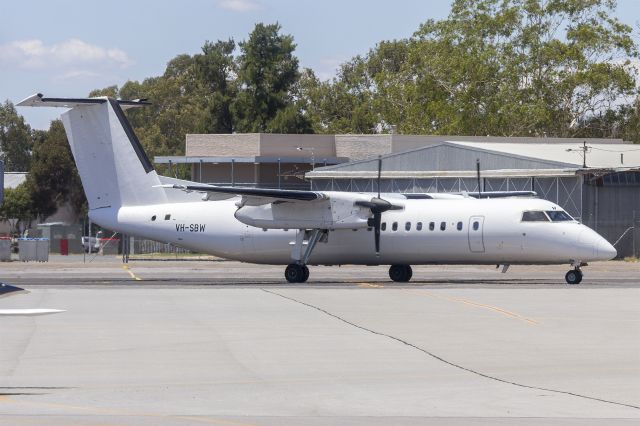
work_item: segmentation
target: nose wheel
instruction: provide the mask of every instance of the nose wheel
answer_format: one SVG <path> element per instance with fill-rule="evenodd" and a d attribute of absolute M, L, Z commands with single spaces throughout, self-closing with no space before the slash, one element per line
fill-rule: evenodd
<path fill-rule="evenodd" d="M 568 284 L 573 285 L 580 284 L 583 278 L 583 274 L 579 268 L 575 268 L 575 269 L 568 271 L 565 276 L 565 279 Z"/>
<path fill-rule="evenodd" d="M 290 283 L 303 283 L 307 281 L 309 277 L 310 273 L 308 267 L 305 265 L 295 263 L 289 264 L 285 270 L 285 276 L 286 280 Z"/>

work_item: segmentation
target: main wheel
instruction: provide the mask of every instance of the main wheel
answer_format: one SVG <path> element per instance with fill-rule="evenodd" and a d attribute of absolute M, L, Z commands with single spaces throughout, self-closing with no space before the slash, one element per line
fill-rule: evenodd
<path fill-rule="evenodd" d="M 395 282 L 406 282 L 410 280 L 412 276 L 412 268 L 408 265 L 392 265 L 389 269 L 389 277 Z"/>
<path fill-rule="evenodd" d="M 306 274 L 305 271 L 306 266 L 297 264 L 289 264 L 285 270 L 285 276 L 286 280 L 290 283 L 300 283 L 305 282 L 308 277 L 308 268 Z"/>
<path fill-rule="evenodd" d="M 583 276 L 581 271 L 577 269 L 575 269 L 567 272 L 565 276 L 565 279 L 568 284 L 574 285 L 579 284 L 582 280 Z"/>
<path fill-rule="evenodd" d="M 309 268 L 305 265 L 303 265 L 303 277 L 301 281 L 299 282 L 305 282 L 308 280 L 310 273 Z"/>

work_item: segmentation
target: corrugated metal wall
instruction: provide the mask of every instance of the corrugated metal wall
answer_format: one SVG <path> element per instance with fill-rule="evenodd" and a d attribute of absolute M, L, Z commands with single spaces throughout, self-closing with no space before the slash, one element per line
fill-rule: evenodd
<path fill-rule="evenodd" d="M 582 188 L 583 196 L 583 209 L 585 213 L 583 222 L 595 230 L 613 244 L 618 251 L 618 257 L 640 256 L 640 186 L 626 183 L 605 183 L 597 179 L 593 180 L 586 178 Z"/>

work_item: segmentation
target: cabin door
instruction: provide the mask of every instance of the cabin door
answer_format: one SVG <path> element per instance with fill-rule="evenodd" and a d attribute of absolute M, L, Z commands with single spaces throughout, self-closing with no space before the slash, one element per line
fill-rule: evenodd
<path fill-rule="evenodd" d="M 469 218 L 468 235 L 468 239 L 470 251 L 474 253 L 483 253 L 485 250 L 483 238 L 483 230 L 484 216 L 473 216 Z"/>

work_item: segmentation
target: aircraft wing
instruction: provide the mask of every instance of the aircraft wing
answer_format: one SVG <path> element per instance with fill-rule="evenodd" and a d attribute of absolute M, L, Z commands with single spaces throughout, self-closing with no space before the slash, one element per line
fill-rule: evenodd
<path fill-rule="evenodd" d="M 372 215 L 371 204 L 372 195 L 349 192 L 330 192 L 234 187 L 184 183 L 186 184 L 165 184 L 160 187 L 191 191 L 206 192 L 205 200 L 230 198 L 236 196 L 243 197 L 236 204 L 238 208 L 235 213 L 235 217 L 241 222 L 248 225 L 268 229 L 347 229 L 364 228 L 370 226 L 368 221 Z"/>
<path fill-rule="evenodd" d="M 244 199 L 242 205 L 259 205 L 271 203 L 275 201 L 311 201 L 329 198 L 321 192 L 298 190 L 288 190 L 240 187 L 219 186 L 203 184 L 193 185 L 169 184 L 159 186 L 166 188 L 178 189 L 186 191 L 193 191 L 219 194 L 223 196 L 217 198 L 229 198 L 235 196 L 242 196 Z"/>

